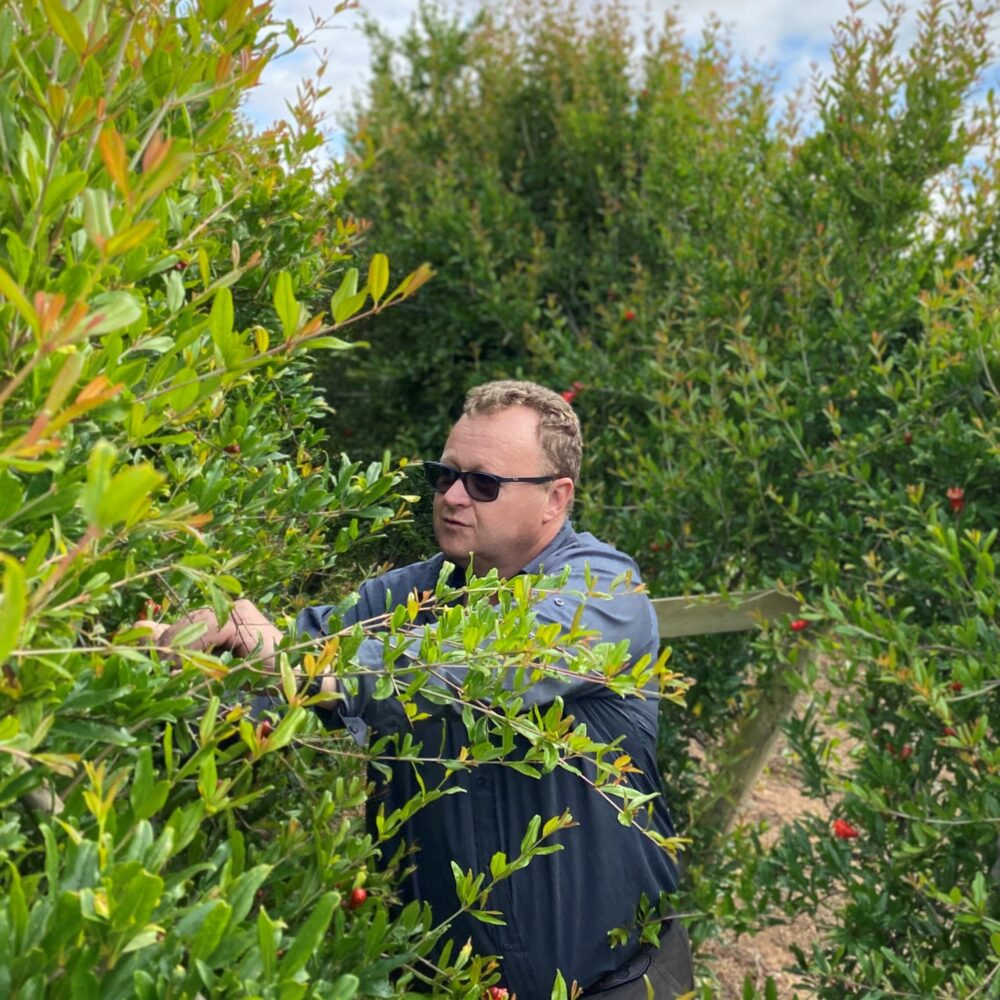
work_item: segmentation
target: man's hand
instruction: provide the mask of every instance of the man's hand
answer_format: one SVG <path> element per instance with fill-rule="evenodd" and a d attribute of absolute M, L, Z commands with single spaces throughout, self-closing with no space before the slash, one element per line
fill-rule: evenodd
<path fill-rule="evenodd" d="M 199 608 L 183 616 L 175 623 L 168 625 L 145 619 L 135 623 L 135 628 L 145 628 L 151 633 L 151 642 L 160 647 L 170 647 L 178 634 L 192 623 L 203 622 L 206 626 L 205 632 L 199 637 L 187 643 L 185 648 L 215 652 L 228 651 L 237 656 L 244 657 L 254 653 L 260 656 L 262 665 L 269 670 L 275 669 L 275 650 L 283 638 L 282 632 L 249 600 L 240 599 L 234 603 L 229 617 L 221 626 L 212 608 Z M 322 678 L 319 693 L 332 697 L 337 691 L 336 678 L 328 674 Z M 335 699 L 318 704 L 324 708 L 334 708 L 338 704 Z M 180 662 L 176 654 L 168 654 L 176 662 Z"/>
<path fill-rule="evenodd" d="M 144 619 L 135 623 L 135 627 L 148 629 L 155 644 L 162 647 L 170 647 L 178 634 L 193 623 L 204 623 L 207 629 L 201 636 L 186 643 L 184 648 L 215 652 L 228 651 L 243 658 L 255 652 L 260 656 L 262 665 L 269 670 L 274 670 L 274 654 L 283 637 L 281 631 L 258 609 L 250 601 L 241 599 L 234 602 L 229 619 L 220 625 L 213 610 L 209 608 L 200 608 L 184 615 L 170 626 Z"/>

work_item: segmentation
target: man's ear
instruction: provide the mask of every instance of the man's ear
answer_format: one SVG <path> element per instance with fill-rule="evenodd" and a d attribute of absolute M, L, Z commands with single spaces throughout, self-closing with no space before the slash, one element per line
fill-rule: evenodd
<path fill-rule="evenodd" d="M 574 481 L 567 476 L 554 481 L 549 488 L 548 502 L 543 514 L 543 521 L 547 522 L 557 518 L 564 517 L 574 495 Z"/>

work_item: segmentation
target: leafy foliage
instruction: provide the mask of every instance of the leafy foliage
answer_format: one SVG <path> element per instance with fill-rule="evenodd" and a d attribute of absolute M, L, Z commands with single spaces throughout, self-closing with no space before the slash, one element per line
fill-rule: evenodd
<path fill-rule="evenodd" d="M 568 3 L 503 5 L 463 24 L 426 3 L 408 34 L 396 42 L 374 28 L 374 83 L 354 123 L 379 155 L 347 200 L 395 260 L 429 259 L 438 276 L 419 301 L 377 321 L 385 353 L 354 355 L 329 391 L 395 398 L 360 435 L 433 454 L 462 389 L 483 378 L 524 375 L 566 391 L 581 415 L 588 444 L 577 516 L 587 527 L 638 557 L 656 593 L 746 589 L 778 583 L 807 597 L 813 626 L 797 639 L 779 626 L 751 645 L 730 638 L 677 647 L 673 663 L 696 679 L 690 715 L 664 714 L 663 761 L 681 820 L 697 818 L 707 778 L 686 753 L 692 738 L 714 750 L 736 716 L 752 709 L 758 682 L 801 661 L 798 642 L 814 645 L 823 668 L 801 679 L 805 709 L 790 730 L 807 787 L 831 816 L 848 819 L 864 836 L 848 843 L 833 836 L 825 818 L 795 824 L 773 851 L 745 830 L 691 867 L 692 906 L 708 915 L 697 934 L 708 935 L 715 920 L 739 929 L 819 909 L 828 933 L 800 965 L 822 996 L 929 995 L 947 985 L 957 996 L 980 995 L 998 974 L 996 859 L 998 674 L 994 527 L 1000 515 L 1000 402 L 995 269 L 997 126 L 992 95 L 973 95 L 989 59 L 992 3 L 930 1 L 919 10 L 916 37 L 904 51 L 896 10 L 870 28 L 853 13 L 835 30 L 831 76 L 779 115 L 767 71 L 738 63 L 725 36 L 711 25 L 693 50 L 673 17 L 651 33 L 636 71 L 636 44 L 620 6 L 609 4 L 584 22 Z M 422 346 L 402 372 L 390 360 L 405 340 Z M 416 427 L 399 416 L 415 410 L 428 418 Z"/>
<path fill-rule="evenodd" d="M 396 904 L 394 882 L 406 860 L 383 857 L 385 841 L 436 791 L 429 790 L 368 833 L 361 820 L 368 752 L 323 731 L 309 709 L 308 680 L 330 665 L 349 683 L 363 627 L 307 652 L 291 640 L 276 662 L 152 648 L 136 618 L 173 618 L 195 605 L 210 604 L 224 621 L 235 597 L 247 593 L 282 621 L 319 589 L 338 597 L 384 530 L 410 517 L 401 466 L 329 456 L 318 422 L 327 408 L 312 379 L 313 351 L 340 358 L 356 349 L 351 325 L 409 298 L 430 275 L 422 266 L 391 285 L 389 258 L 374 252 L 365 270 L 355 259 L 357 228 L 338 213 L 343 186 L 337 167 L 318 164 L 317 86 L 307 87 L 290 124 L 255 137 L 240 121 L 237 104 L 285 42 L 268 6 L 230 0 L 123 5 L 101 0 L 6 4 L 0 12 L 0 295 L 0 563 L 0 993 L 9 997 L 402 996 L 419 984 L 432 993 L 477 997 L 498 977 L 494 960 L 445 943 L 448 915 Z M 469 760 L 447 762 L 457 772 L 515 732 L 537 749 L 518 764 L 548 770 L 594 758 L 594 789 L 620 808 L 625 822 L 640 809 L 620 787 L 629 762 L 574 733 L 559 708 L 522 720 L 498 689 L 495 720 L 470 722 Z M 507 662 L 488 639 L 527 628 L 532 601 L 492 581 L 476 590 L 448 633 L 497 671 Z M 542 854 L 572 817 L 537 817 L 515 855 L 458 881 L 455 910 L 485 911 L 493 885 Z M 679 688 L 662 661 L 622 675 L 623 651 L 580 652 L 578 659 L 626 692 L 659 677 L 665 696 Z M 271 719 L 250 716 L 250 693 L 273 695 L 283 708 Z M 370 754 L 420 753 L 411 741 L 384 741 Z M 518 654 L 547 659 L 548 646 L 528 638 Z M 372 622 L 403 642 L 407 621 Z"/>

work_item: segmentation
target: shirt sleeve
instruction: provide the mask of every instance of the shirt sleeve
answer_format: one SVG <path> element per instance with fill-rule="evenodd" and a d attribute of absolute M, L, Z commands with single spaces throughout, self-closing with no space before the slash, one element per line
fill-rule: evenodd
<path fill-rule="evenodd" d="M 375 700 L 371 696 L 374 686 L 371 676 L 373 671 L 382 672 L 383 644 L 379 638 L 365 638 L 355 658 L 365 671 L 359 679 L 359 689 L 357 697 L 344 691 L 341 703 L 335 708 L 315 707 L 314 712 L 327 729 L 347 729 L 358 744 L 363 746 L 367 742 L 369 725 L 392 732 L 400 729 L 406 720 L 405 712 L 399 702 L 394 699 Z M 386 588 L 380 579 L 367 581 L 360 587 L 358 601 L 339 616 L 344 628 L 376 617 L 385 612 Z M 296 622 L 298 631 L 313 637 L 329 634 L 328 620 L 337 605 L 322 605 L 304 608 L 299 614 Z"/>

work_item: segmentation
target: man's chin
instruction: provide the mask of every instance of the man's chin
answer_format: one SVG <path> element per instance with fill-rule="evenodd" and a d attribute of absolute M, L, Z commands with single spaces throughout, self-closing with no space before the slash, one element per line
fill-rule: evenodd
<path fill-rule="evenodd" d="M 470 550 L 467 548 L 462 548 L 454 543 L 446 539 L 442 540 L 439 532 L 438 543 L 442 553 L 448 561 L 462 568 L 467 568 L 470 562 Z"/>

